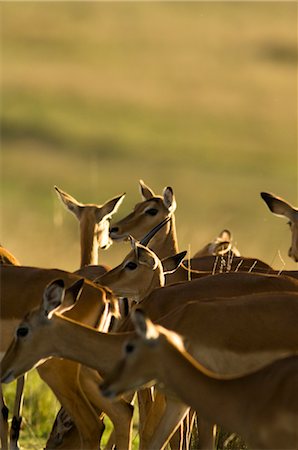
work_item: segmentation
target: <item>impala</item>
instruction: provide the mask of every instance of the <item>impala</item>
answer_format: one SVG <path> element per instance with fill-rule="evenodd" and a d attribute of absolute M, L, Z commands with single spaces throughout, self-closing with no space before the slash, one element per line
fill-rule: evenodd
<path fill-rule="evenodd" d="M 298 355 L 278 360 L 253 373 L 236 378 L 225 378 L 207 370 L 186 351 L 180 336 L 162 327 L 154 325 L 140 310 L 136 310 L 133 317 L 138 338 L 126 342 L 124 346 L 124 356 L 102 385 L 101 390 L 104 395 L 112 399 L 129 391 L 145 386 L 158 383 L 166 390 L 174 393 L 186 404 L 199 411 L 206 419 L 217 423 L 229 430 L 234 430 L 240 434 L 252 449 L 296 449 L 298 444 Z"/>
<path fill-rule="evenodd" d="M 113 198 L 109 200 L 102 205 L 92 204 L 84 204 L 78 201 L 73 197 L 56 186 L 55 187 L 56 192 L 61 201 L 69 211 L 75 215 L 79 222 L 80 229 L 81 255 L 80 269 L 77 273 L 90 279 L 90 274 L 95 278 L 105 272 L 107 268 L 106 266 L 98 266 L 98 253 L 99 249 L 106 249 L 113 243 L 108 233 L 111 216 L 116 213 L 124 198 L 125 194 Z M 85 267 L 90 265 L 95 267 Z"/>
<path fill-rule="evenodd" d="M 174 330 L 185 337 L 188 351 L 207 368 L 223 375 L 240 375 L 256 369 L 290 353 L 298 352 L 297 316 L 298 312 L 298 297 L 297 293 L 267 293 L 250 295 L 228 299 L 217 299 L 188 303 L 158 320 L 161 325 Z M 135 336 L 135 332 L 115 333 L 102 333 L 78 323 L 61 315 L 63 311 L 63 287 L 61 281 L 54 281 L 45 290 L 41 307 L 30 312 L 18 326 L 15 337 L 1 363 L 2 382 L 9 382 L 46 359 L 53 356 L 75 360 L 98 370 L 101 375 L 105 376 L 120 357 L 123 343 L 128 337 Z M 186 414 L 188 407 L 174 400 L 166 406 L 172 407 L 181 418 Z M 156 441 L 152 440 L 146 448 L 157 448 L 162 436 L 155 436 Z M 150 316 L 155 310 L 148 303 L 145 312 Z"/>
<path fill-rule="evenodd" d="M 18 448 L 18 438 L 19 430 L 22 418 L 21 414 L 23 398 L 23 388 L 25 379 L 24 377 L 20 377 L 17 382 L 16 393 L 14 403 L 12 424 L 10 432 L 10 446 L 13 448 Z M 0 435 L 1 449 L 6 450 L 8 447 L 8 409 L 5 404 L 1 386 L 0 387 Z M 17 260 L 15 256 L 4 247 L 0 244 L 0 265 L 6 264 L 15 265 L 20 265 L 19 261 Z"/>
<path fill-rule="evenodd" d="M 213 241 L 207 244 L 201 249 L 194 254 L 193 258 L 196 258 L 204 256 L 213 255 L 224 255 L 229 253 L 231 259 L 234 256 L 240 256 L 239 250 L 233 245 L 231 231 L 224 229 Z"/>
<path fill-rule="evenodd" d="M 116 295 L 128 296 L 138 301 L 143 308 L 149 308 L 151 318 L 157 320 L 190 301 L 197 301 L 207 298 L 220 297 L 230 297 L 265 292 L 283 292 L 287 291 L 298 292 L 298 280 L 280 276 L 240 272 L 223 273 L 207 276 L 184 283 L 177 283 L 160 288 L 164 283 L 164 274 L 171 270 L 179 261 L 175 261 L 174 257 L 166 258 L 162 261 L 149 249 L 132 240 L 133 250 L 125 257 L 122 263 L 99 278 L 100 283 L 111 288 Z M 171 403 L 167 409 L 160 427 L 154 431 L 155 426 L 151 426 L 148 419 L 142 438 L 145 443 L 152 431 L 157 436 L 162 436 L 161 441 L 169 437 L 176 424 L 177 418 L 171 419 Z M 119 330 L 131 330 L 130 317 L 129 316 Z M 201 430 L 204 434 L 204 442 L 210 441 L 211 434 Z M 151 417 L 157 414 L 158 402 L 156 408 L 152 409 Z M 154 445 L 157 446 L 157 440 L 154 440 Z M 169 420 L 165 415 L 168 414 Z"/>
<path fill-rule="evenodd" d="M 110 232 L 110 236 L 115 241 L 121 239 L 128 234 L 139 240 L 151 229 L 165 218 L 169 216 L 170 220 L 166 227 L 150 242 L 150 248 L 157 254 L 160 259 L 174 254 L 178 252 L 178 244 L 174 213 L 177 205 L 174 193 L 172 187 L 166 187 L 163 191 L 162 196 L 155 195 L 153 191 L 140 179 L 140 189 L 143 201 L 135 205 L 134 209 L 130 214 L 119 221 L 111 225 Z M 189 261 L 190 265 L 189 269 L 183 265 L 174 273 L 167 276 L 167 282 L 186 281 L 190 278 L 201 276 L 195 271 L 208 271 L 213 272 L 222 270 L 224 265 L 224 271 L 252 271 L 270 272 L 271 267 L 265 263 L 255 258 L 249 258 L 227 255 L 218 256 L 209 256 L 194 258 Z"/>
<path fill-rule="evenodd" d="M 272 194 L 271 193 L 261 192 L 261 196 L 267 205 L 271 212 L 277 215 L 287 218 L 289 221 L 290 228 L 292 233 L 292 242 L 288 254 L 295 262 L 298 262 L 298 209 L 294 207 L 283 199 Z"/>
<path fill-rule="evenodd" d="M 58 277 L 64 279 L 66 286 L 80 278 L 76 275 L 54 269 L 42 269 L 26 267 L 15 267 L 3 266 L 1 270 L 1 315 L 2 323 L 0 340 L 2 351 L 5 351 L 13 333 L 15 326 L 27 311 L 40 303 L 40 297 L 44 289 L 45 284 Z M 68 361 L 52 360 L 39 367 L 39 374 L 47 382 L 62 404 L 66 406 L 79 430 L 78 440 L 72 441 L 71 446 L 78 448 L 81 444 L 84 448 L 98 448 L 98 444 L 103 428 L 91 402 L 87 398 L 82 388 L 84 380 L 80 376 L 80 365 Z M 78 309 L 74 308 L 69 314 L 77 320 L 83 321 L 87 324 L 104 330 L 107 317 L 108 303 L 106 299 L 113 300 L 109 291 L 86 281 L 81 299 L 78 303 Z M 102 217 L 105 223 L 108 217 L 115 212 L 123 197 L 119 196 L 103 204 Z M 106 224 L 99 236 L 105 243 L 109 242 L 108 228 Z M 86 254 L 86 239 L 81 239 L 81 255 Z M 94 228 L 85 226 L 85 230 L 89 229 L 93 240 Z M 77 206 L 82 213 L 84 208 L 83 204 Z M 120 409 L 116 415 L 116 424 L 120 416 Z M 96 206 L 97 217 L 100 217 L 99 207 Z M 131 416 L 131 410 L 129 406 L 127 411 Z M 127 449 L 127 441 L 122 447 Z M 129 418 L 127 428 L 130 427 Z M 89 254 L 95 254 L 92 250 Z M 88 216 L 83 213 L 84 218 Z"/>
<path fill-rule="evenodd" d="M 107 201 L 102 205 L 89 203 L 85 204 L 78 201 L 72 196 L 56 186 L 55 190 L 63 205 L 75 216 L 79 223 L 80 231 L 80 238 L 81 258 L 80 269 L 73 273 L 91 279 L 95 278 L 104 273 L 108 270 L 108 266 L 98 265 L 98 255 L 99 249 L 107 249 L 112 243 L 108 233 L 109 225 L 112 215 L 116 213 L 124 198 L 125 194 L 115 197 Z M 48 446 L 57 445 L 64 441 L 63 424 L 66 424 L 65 429 L 67 433 L 67 445 L 71 447 L 79 446 L 78 437 L 75 426 L 71 426 L 71 419 L 62 407 L 57 416 L 48 441 Z M 93 373 L 88 369 L 71 364 L 77 372 L 77 379 L 79 379 L 80 385 L 79 389 L 87 399 L 86 408 L 91 408 L 94 416 L 97 415 L 96 422 L 101 414 L 102 410 L 98 405 L 94 406 L 93 400 L 97 393 L 96 390 L 86 395 L 86 391 L 90 392 L 90 386 L 97 384 L 93 381 L 98 379 L 98 373 Z M 58 362 L 58 364 L 69 365 L 69 362 Z M 41 370 L 46 371 L 50 362 Z M 120 424 L 120 412 L 118 411 L 119 422 Z M 74 385 L 74 393 L 78 389 Z M 81 321 L 85 322 L 83 316 Z M 93 376 L 94 380 L 90 380 Z"/>

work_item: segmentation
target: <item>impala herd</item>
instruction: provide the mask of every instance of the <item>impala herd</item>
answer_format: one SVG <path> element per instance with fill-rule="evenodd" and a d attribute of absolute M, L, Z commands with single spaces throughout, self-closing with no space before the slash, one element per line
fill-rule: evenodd
<path fill-rule="evenodd" d="M 220 429 L 239 434 L 250 449 L 298 450 L 298 271 L 276 271 L 263 261 L 242 256 L 234 245 L 229 230 L 223 230 L 218 237 L 187 259 L 186 252 L 179 252 L 175 220 L 176 201 L 173 189 L 167 186 L 159 196 L 140 179 L 141 202 L 137 203 L 132 212 L 117 223 L 110 224 L 126 194 L 119 195 L 101 205 L 80 203 L 73 197 L 55 186 L 56 193 L 63 204 L 80 222 L 81 267 L 73 273 L 61 270 L 22 266 L 8 250 L 0 245 L 1 301 L 1 384 L 18 380 L 12 422 L 1 391 L 0 400 L 1 450 L 18 449 L 25 374 L 34 367 L 51 389 L 61 404 L 45 448 L 50 449 L 87 450 L 100 449 L 105 415 L 110 418 L 114 428 L 104 449 L 131 450 L 134 405 L 138 405 L 139 449 L 144 450 L 189 450 L 193 426 L 197 424 L 195 449 L 215 449 Z M 288 255 L 298 262 L 298 210 L 282 199 L 262 191 L 261 196 L 272 213 L 288 218 L 292 240 Z M 99 265 L 98 251 L 109 247 L 113 241 L 128 241 L 131 249 L 121 263 L 112 269 L 105 265 Z"/>

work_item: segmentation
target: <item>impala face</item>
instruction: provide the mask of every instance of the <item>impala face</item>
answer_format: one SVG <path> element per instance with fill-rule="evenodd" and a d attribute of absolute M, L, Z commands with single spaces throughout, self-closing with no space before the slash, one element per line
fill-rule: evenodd
<path fill-rule="evenodd" d="M 46 324 L 40 322 L 39 310 L 36 309 L 27 315 L 17 328 L 15 334 L 14 338 L 9 347 L 1 362 L 1 383 L 9 383 L 25 373 L 43 362 L 48 355 L 46 345 L 40 343 L 42 341 L 46 341 L 46 327 L 41 326 L 41 332 L 36 340 L 36 335 L 31 331 L 35 328 Z M 26 358 L 22 355 L 26 352 Z M 49 320 L 45 318 L 44 320 Z"/>
<path fill-rule="evenodd" d="M 121 240 L 125 236 L 130 235 L 140 241 L 144 235 L 167 217 L 171 215 L 176 209 L 176 204 L 172 188 L 170 187 L 165 188 L 163 192 L 163 196 L 156 196 L 151 189 L 146 186 L 141 180 L 140 182 L 141 192 L 143 199 L 143 201 L 137 204 L 134 209 L 133 212 L 118 222 L 112 225 L 110 229 L 110 237 L 114 240 Z M 170 222 L 165 228 L 168 230 L 170 226 Z"/>
<path fill-rule="evenodd" d="M 292 234 L 292 238 L 291 247 L 289 248 L 288 255 L 291 258 L 296 262 L 298 262 L 298 209 L 294 207 L 287 202 L 281 198 L 269 193 L 263 192 L 262 191 L 261 196 L 267 205 L 271 212 L 279 216 L 284 217 L 288 219 L 288 223 Z"/>
<path fill-rule="evenodd" d="M 124 198 L 125 194 L 113 198 L 102 205 L 90 204 L 84 204 L 79 202 L 72 196 L 55 186 L 56 191 L 58 196 L 67 209 L 75 215 L 80 223 L 81 237 L 81 247 L 85 249 L 86 254 L 82 256 L 81 266 L 90 264 L 90 253 L 95 253 L 97 252 L 98 248 L 103 249 L 107 249 L 112 244 L 112 240 L 109 235 L 109 227 L 112 216 L 118 209 Z M 91 257 L 95 264 L 97 259 L 96 255 L 92 254 Z"/>

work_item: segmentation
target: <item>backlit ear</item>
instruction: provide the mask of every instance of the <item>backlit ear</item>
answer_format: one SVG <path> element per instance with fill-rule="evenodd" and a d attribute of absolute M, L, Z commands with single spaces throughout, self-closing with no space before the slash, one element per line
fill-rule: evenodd
<path fill-rule="evenodd" d="M 163 191 L 163 201 L 165 206 L 168 210 L 168 211 L 172 213 L 173 212 L 176 210 L 176 202 L 172 187 L 165 187 Z"/>
<path fill-rule="evenodd" d="M 65 293 L 64 281 L 60 279 L 57 279 L 48 284 L 45 289 L 43 294 L 43 298 L 41 308 L 42 312 L 46 317 L 50 319 L 52 315 L 61 305 L 63 301 Z"/>
<path fill-rule="evenodd" d="M 98 220 L 102 220 L 102 218 L 111 216 L 116 213 L 122 202 L 126 194 L 124 193 L 121 195 L 113 198 L 107 201 L 98 211 Z"/>
<path fill-rule="evenodd" d="M 290 220 L 294 220 L 295 214 L 295 210 L 291 205 L 281 198 L 269 193 L 263 192 L 261 192 L 261 196 L 263 200 L 264 200 L 271 212 L 275 214 L 280 216 L 284 216 L 290 219 Z"/>
<path fill-rule="evenodd" d="M 81 294 L 83 289 L 84 282 L 84 278 L 81 278 L 70 286 L 70 287 L 66 289 L 64 298 L 60 306 L 56 311 L 60 314 L 62 314 L 69 310 L 75 305 Z"/>
<path fill-rule="evenodd" d="M 143 199 L 143 200 L 147 200 L 155 196 L 154 192 L 142 181 L 144 180 L 139 180 L 140 190 L 141 195 Z"/>
<path fill-rule="evenodd" d="M 165 258 L 160 262 L 162 262 L 163 270 L 164 274 L 167 274 L 172 273 L 177 270 L 177 269 L 180 265 L 184 259 L 187 253 L 187 251 L 183 251 L 175 255 Z"/>
<path fill-rule="evenodd" d="M 159 334 L 155 326 L 154 325 L 141 309 L 138 308 L 134 310 L 133 309 L 131 315 L 132 319 L 135 329 L 136 333 L 143 339 L 148 340 L 153 340 L 158 338 Z"/>
<path fill-rule="evenodd" d="M 139 244 L 137 244 L 135 248 L 136 255 L 139 263 L 147 266 L 153 270 L 155 270 L 158 264 L 158 257 L 149 249 Z"/>
<path fill-rule="evenodd" d="M 82 209 L 83 204 L 79 202 L 73 197 L 60 189 L 56 186 L 54 186 L 58 196 L 62 202 L 67 208 L 71 212 L 78 218 L 80 217 L 81 207 Z"/>
<path fill-rule="evenodd" d="M 232 235 L 231 237 L 231 232 L 229 230 L 225 229 L 219 234 L 218 239 L 220 239 L 222 241 L 227 241 L 225 242 L 231 241 Z"/>

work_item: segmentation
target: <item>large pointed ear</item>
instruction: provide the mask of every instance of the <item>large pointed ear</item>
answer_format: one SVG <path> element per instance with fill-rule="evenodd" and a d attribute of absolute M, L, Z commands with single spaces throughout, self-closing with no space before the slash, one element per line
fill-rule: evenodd
<path fill-rule="evenodd" d="M 230 242 L 232 239 L 232 235 L 230 231 L 226 229 L 225 229 L 223 230 L 222 230 L 220 234 L 219 234 L 217 239 L 221 241 Z"/>
<path fill-rule="evenodd" d="M 165 187 L 163 191 L 163 201 L 165 206 L 168 210 L 168 211 L 172 213 L 173 212 L 176 210 L 176 202 L 172 187 Z"/>
<path fill-rule="evenodd" d="M 107 201 L 98 211 L 100 217 L 98 218 L 100 221 L 104 217 L 110 217 L 114 214 L 116 213 L 124 198 L 126 194 L 124 193 L 119 196 L 117 196 Z"/>
<path fill-rule="evenodd" d="M 260 194 L 262 198 L 265 202 L 270 210 L 272 212 L 277 215 L 281 216 L 285 216 L 291 220 L 293 220 L 295 213 L 295 211 L 293 207 L 283 199 L 272 194 L 271 193 L 261 192 L 261 194 Z"/>
<path fill-rule="evenodd" d="M 141 245 L 137 243 L 135 247 L 135 252 L 139 263 L 147 266 L 153 270 L 155 270 L 158 264 L 158 257 L 148 248 Z"/>
<path fill-rule="evenodd" d="M 80 296 L 82 292 L 84 283 L 84 278 L 81 278 L 74 283 L 69 287 L 66 289 L 64 298 L 61 305 L 60 306 L 56 311 L 60 314 L 62 314 L 69 310 L 73 308 Z"/>
<path fill-rule="evenodd" d="M 187 251 L 183 251 L 175 255 L 165 258 L 160 262 L 162 262 L 163 270 L 164 274 L 169 274 L 175 272 L 180 265 L 184 259 L 187 253 Z"/>
<path fill-rule="evenodd" d="M 158 331 L 152 322 L 140 308 L 136 308 L 135 310 L 132 310 L 131 315 L 132 321 L 134 325 L 136 333 L 137 333 L 140 338 L 147 340 L 153 340 L 157 339 L 159 335 Z"/>
<path fill-rule="evenodd" d="M 57 279 L 48 284 L 45 289 L 43 295 L 42 303 L 41 308 L 42 313 L 48 318 L 50 319 L 52 315 L 61 305 L 63 301 L 65 293 L 64 282 L 62 279 Z"/>
<path fill-rule="evenodd" d="M 62 202 L 66 207 L 71 212 L 78 218 L 80 217 L 81 209 L 83 205 L 83 204 L 79 202 L 73 197 L 67 193 L 63 191 L 56 186 L 54 186 L 55 189 L 58 196 Z"/>
<path fill-rule="evenodd" d="M 143 200 L 147 200 L 155 196 L 154 192 L 140 179 L 139 182 L 140 188 L 140 192 L 143 199 Z"/>

